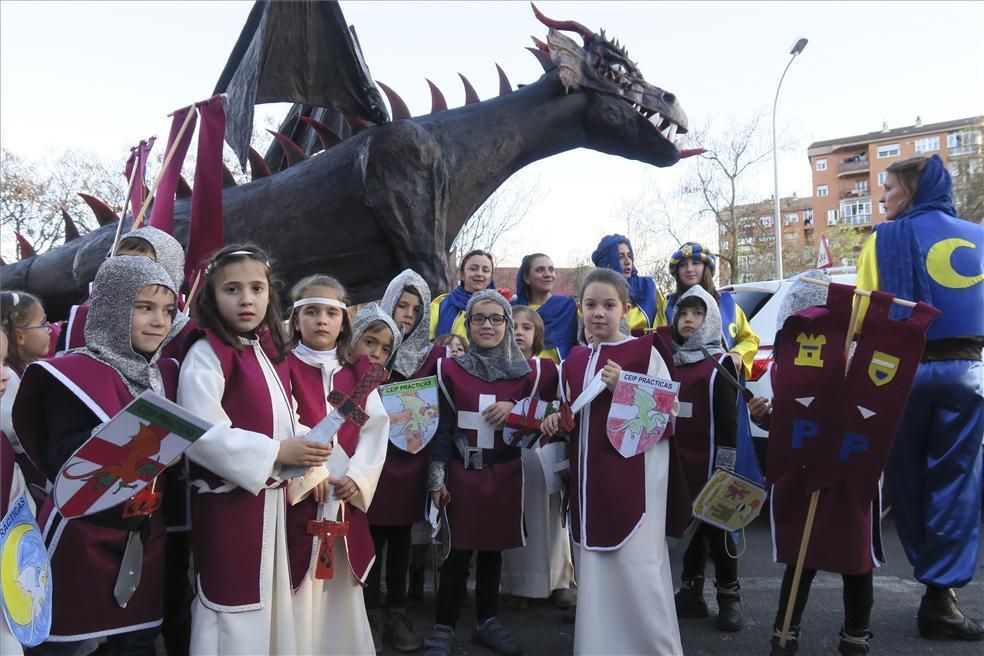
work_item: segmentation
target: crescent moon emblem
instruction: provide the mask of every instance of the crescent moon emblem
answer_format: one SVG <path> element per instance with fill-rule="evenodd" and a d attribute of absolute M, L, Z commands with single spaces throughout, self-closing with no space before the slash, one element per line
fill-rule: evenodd
<path fill-rule="evenodd" d="M 959 248 L 976 248 L 975 244 L 964 239 L 956 238 L 942 240 L 934 244 L 927 253 L 926 262 L 927 271 L 932 279 L 941 286 L 953 289 L 962 289 L 971 287 L 984 281 L 984 274 L 979 274 L 975 276 L 966 276 L 957 272 L 952 266 L 951 261 L 953 253 Z"/>
<path fill-rule="evenodd" d="M 0 583 L 5 605 L 12 620 L 19 625 L 25 626 L 31 622 L 31 597 L 27 595 L 16 580 L 19 574 L 17 560 L 20 543 L 24 535 L 31 529 L 31 525 L 24 523 L 14 527 L 4 545 L 0 559 L 0 571 L 2 575 Z"/>

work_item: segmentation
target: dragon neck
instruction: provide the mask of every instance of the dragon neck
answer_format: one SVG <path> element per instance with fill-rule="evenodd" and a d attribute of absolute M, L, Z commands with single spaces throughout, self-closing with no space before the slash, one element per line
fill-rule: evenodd
<path fill-rule="evenodd" d="M 588 99 L 581 93 L 566 94 L 555 72 L 549 72 L 536 81 L 506 95 L 439 114 L 413 119 L 422 127 L 428 130 L 441 145 L 448 169 L 454 171 L 453 192 L 447 214 L 446 239 L 448 248 L 465 223 L 490 195 L 514 173 L 532 162 L 585 145 L 583 118 Z"/>

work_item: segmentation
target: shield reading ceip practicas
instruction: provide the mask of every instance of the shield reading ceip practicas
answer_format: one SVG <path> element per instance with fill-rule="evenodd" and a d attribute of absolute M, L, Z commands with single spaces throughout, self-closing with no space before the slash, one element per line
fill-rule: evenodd
<path fill-rule="evenodd" d="M 439 416 L 437 380 L 435 376 L 379 386 L 379 393 L 390 420 L 390 442 L 398 448 L 414 455 L 425 448 L 436 432 Z"/>
<path fill-rule="evenodd" d="M 614 393 L 606 424 L 609 440 L 613 446 L 623 457 L 627 458 L 643 453 L 657 443 L 663 436 L 670 421 L 674 401 L 677 397 L 681 385 L 677 382 L 622 370 Z"/>

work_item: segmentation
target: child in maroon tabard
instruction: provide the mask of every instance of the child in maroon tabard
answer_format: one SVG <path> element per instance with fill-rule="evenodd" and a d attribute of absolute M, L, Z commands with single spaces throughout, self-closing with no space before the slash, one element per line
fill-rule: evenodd
<path fill-rule="evenodd" d="M 205 334 L 190 348 L 182 364 L 178 389 L 179 404 L 217 426 L 188 449 L 194 493 L 192 499 L 193 553 L 198 585 L 192 609 L 191 654 L 225 654 L 236 653 L 297 654 L 300 636 L 307 635 L 311 627 L 295 627 L 292 592 L 297 575 L 295 562 L 301 558 L 306 573 L 312 550 L 292 549 L 286 528 L 289 518 L 282 467 L 320 467 L 330 454 L 332 446 L 302 439 L 307 430 L 296 418 L 275 278 L 267 254 L 254 245 L 229 245 L 217 252 L 208 264 L 194 311 Z"/>
<path fill-rule="evenodd" d="M 734 361 L 724 352 L 721 336 L 721 316 L 714 298 L 699 285 L 695 285 L 681 295 L 675 304 L 672 325 L 675 378 L 681 385 L 679 396 L 681 407 L 674 429 L 675 442 L 682 461 L 691 497 L 696 498 L 717 466 L 734 470 L 736 457 L 737 391 L 705 357 L 701 347 L 712 355 L 737 378 Z M 736 545 L 731 532 L 700 522 L 683 557 L 682 586 L 675 596 L 677 617 L 707 617 L 709 613 L 703 594 L 706 559 L 709 550 L 715 568 L 715 582 L 719 611 L 715 623 L 719 631 L 738 631 L 742 625 Z"/>
<path fill-rule="evenodd" d="M 473 553 L 477 551 L 476 580 L 476 624 L 471 640 L 504 655 L 520 654 L 523 649 L 497 617 L 502 550 L 525 545 L 523 517 L 523 471 L 520 448 L 506 444 L 501 428 L 516 401 L 534 394 L 535 372 L 514 341 L 511 306 L 500 294 L 490 289 L 473 293 L 464 312 L 470 347 L 464 355 L 440 360 L 437 373 L 441 389 L 439 426 L 431 446 L 429 480 L 432 502 L 444 512 L 450 552 L 443 563 L 437 596 L 436 619 L 433 635 L 426 641 L 428 655 L 446 656 L 452 653 L 461 595 Z"/>
<path fill-rule="evenodd" d="M 76 450 L 137 395 L 148 389 L 173 400 L 177 381 L 177 363 L 160 357 L 161 346 L 172 331 L 177 296 L 173 281 L 162 267 L 144 258 L 110 258 L 98 270 L 85 333 L 86 346 L 66 356 L 35 362 L 26 369 L 13 408 L 13 421 L 26 454 L 51 483 Z M 65 520 L 48 495 L 38 513 L 39 525 L 47 538 L 53 587 L 51 635 L 48 642 L 32 649 L 33 654 L 69 654 L 90 638 L 107 637 L 111 653 L 151 653 L 163 619 L 165 524 L 162 512 L 123 518 L 124 504 L 87 516 Z M 132 593 L 115 593 L 115 587 L 125 588 L 136 572 L 140 579 Z"/>

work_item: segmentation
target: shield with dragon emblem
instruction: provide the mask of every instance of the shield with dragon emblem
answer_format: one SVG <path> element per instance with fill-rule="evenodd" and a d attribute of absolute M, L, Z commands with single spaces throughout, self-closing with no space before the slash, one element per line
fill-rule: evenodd
<path fill-rule="evenodd" d="M 5 618 L 12 634 L 23 646 L 34 647 L 48 639 L 51 623 L 52 585 L 50 574 L 50 564 L 43 538 L 28 504 L 24 492 L 11 505 L 10 509 L 0 524 L 0 600 Z"/>
<path fill-rule="evenodd" d="M 439 417 L 437 377 L 431 376 L 423 378 L 379 386 L 379 393 L 390 420 L 390 442 L 398 448 L 414 455 L 424 449 L 436 433 Z"/>
<path fill-rule="evenodd" d="M 758 516 L 763 506 L 766 495 L 765 489 L 752 481 L 726 469 L 717 468 L 693 503 L 693 515 L 701 521 L 724 530 L 733 531 L 738 530 L 746 526 Z"/>
<path fill-rule="evenodd" d="M 680 385 L 676 382 L 622 370 L 614 393 L 606 424 L 608 439 L 621 456 L 628 458 L 643 453 L 657 443 L 663 436 L 670 421 L 674 401 L 677 397 Z"/>
<path fill-rule="evenodd" d="M 71 456 L 56 477 L 53 493 L 54 502 L 63 516 L 69 518 L 90 515 L 134 499 L 140 502 L 137 508 L 131 503 L 125 509 L 126 515 L 146 515 L 153 511 L 159 503 L 143 492 L 147 485 L 212 426 L 150 390 L 142 393 L 102 427 Z"/>

